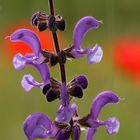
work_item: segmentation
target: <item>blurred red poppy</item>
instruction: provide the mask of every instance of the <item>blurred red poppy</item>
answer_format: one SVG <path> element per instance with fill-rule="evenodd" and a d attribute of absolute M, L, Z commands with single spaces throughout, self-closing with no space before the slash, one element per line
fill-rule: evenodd
<path fill-rule="evenodd" d="M 113 54 L 114 58 L 115 64 L 117 67 L 118 68 L 126 74 L 138 80 L 140 80 L 140 37 L 131 36 L 127 36 L 127 37 L 120 38 L 115 41 L 114 46 L 115 47 L 114 52 L 114 56 Z"/>
<path fill-rule="evenodd" d="M 54 51 L 53 42 L 52 36 L 50 31 L 47 30 L 43 32 L 38 32 L 36 27 L 34 27 L 27 22 L 25 21 L 24 21 L 20 23 L 10 27 L 8 27 L 8 31 L 6 33 L 7 36 L 11 35 L 12 33 L 18 29 L 22 28 L 26 28 L 31 30 L 35 32 L 39 38 L 41 43 L 42 49 L 47 49 L 49 51 Z M 5 53 L 8 55 L 8 59 L 10 56 L 10 58 L 14 56 L 15 54 L 19 52 L 23 54 L 24 56 L 27 53 L 32 52 L 31 48 L 26 44 L 22 42 L 12 42 L 8 39 L 5 39 L 4 44 Z M 61 41 L 61 37 L 59 36 L 60 37 L 60 41 Z"/>

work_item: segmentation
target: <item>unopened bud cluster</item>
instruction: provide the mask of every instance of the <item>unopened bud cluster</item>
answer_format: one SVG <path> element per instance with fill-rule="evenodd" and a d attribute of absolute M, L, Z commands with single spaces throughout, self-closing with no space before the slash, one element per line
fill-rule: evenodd
<path fill-rule="evenodd" d="M 43 12 L 39 12 L 35 13 L 32 17 L 32 25 L 37 27 L 39 31 L 43 31 L 47 29 L 47 28 L 52 31 L 56 31 L 58 28 L 60 31 L 64 31 L 65 29 L 66 24 L 65 21 L 62 16 L 58 15 L 54 16 L 52 15 L 48 15 Z"/>

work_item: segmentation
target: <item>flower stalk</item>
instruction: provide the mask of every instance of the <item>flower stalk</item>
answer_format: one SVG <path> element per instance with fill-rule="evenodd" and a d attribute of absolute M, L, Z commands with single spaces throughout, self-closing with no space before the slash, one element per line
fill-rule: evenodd
<path fill-rule="evenodd" d="M 57 34 L 55 30 L 50 31 L 52 32 L 53 39 L 55 47 L 55 48 L 57 55 L 59 54 L 61 50 L 60 50 L 58 38 Z M 60 71 L 61 75 L 61 79 L 62 83 L 65 83 L 66 85 L 66 78 L 65 65 L 63 63 L 59 63 Z M 54 16 L 55 16 L 54 13 L 55 15 L 54 8 L 54 4 L 53 0 L 49 0 L 50 12 L 51 15 Z"/>

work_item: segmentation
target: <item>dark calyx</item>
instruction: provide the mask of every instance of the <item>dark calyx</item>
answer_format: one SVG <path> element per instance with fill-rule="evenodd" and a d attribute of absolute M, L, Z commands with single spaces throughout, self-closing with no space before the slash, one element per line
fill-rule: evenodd
<path fill-rule="evenodd" d="M 70 95 L 75 97 L 82 98 L 83 96 L 83 90 L 87 88 L 88 84 L 88 80 L 87 80 L 86 76 L 82 75 L 80 75 L 76 77 L 67 84 L 67 90 L 69 95 L 70 93 Z"/>
<path fill-rule="evenodd" d="M 65 21 L 63 17 L 59 15 L 54 16 L 52 15 L 48 15 L 43 12 L 35 12 L 37 13 L 33 14 L 32 19 L 32 25 L 37 27 L 40 32 L 46 30 L 47 28 L 51 31 L 56 31 L 58 28 L 60 31 L 64 31 L 66 26 L 66 25 Z"/>
<path fill-rule="evenodd" d="M 50 79 L 50 83 L 49 83 L 44 86 L 42 91 L 46 98 L 48 102 L 54 101 L 56 99 L 60 97 L 60 90 L 61 84 L 56 80 L 52 78 Z"/>
<path fill-rule="evenodd" d="M 43 63 L 47 63 L 51 66 L 55 66 L 57 63 L 64 64 L 66 63 L 66 54 L 63 50 L 61 51 L 57 54 L 48 52 L 49 51 L 45 50 L 43 51 L 42 52 L 43 56 L 46 58 Z"/>

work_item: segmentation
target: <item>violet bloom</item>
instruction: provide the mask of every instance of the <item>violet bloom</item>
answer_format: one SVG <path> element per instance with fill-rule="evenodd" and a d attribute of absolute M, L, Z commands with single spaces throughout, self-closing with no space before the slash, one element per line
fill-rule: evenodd
<path fill-rule="evenodd" d="M 41 76 L 42 80 L 42 82 L 37 82 L 31 74 L 27 74 L 23 76 L 21 83 L 23 88 L 24 88 L 26 92 L 28 92 L 34 87 L 38 87 L 42 89 L 46 84 L 50 83 L 50 74 L 49 69 L 47 65 L 48 64 L 42 63 L 45 59 L 42 54 L 41 51 L 41 45 L 39 39 L 36 34 L 32 31 L 28 29 L 20 29 L 16 31 L 10 36 L 11 41 L 14 42 L 23 42 L 27 44 L 32 48 L 33 52 L 34 53 L 29 53 L 24 56 L 23 55 L 19 53 L 14 56 L 13 60 L 13 64 L 16 70 L 22 70 L 24 69 L 26 65 L 28 65 L 32 66 L 37 69 Z"/>
<path fill-rule="evenodd" d="M 50 83 L 50 75 L 48 67 L 46 64 L 36 64 L 29 62 L 25 63 L 28 65 L 30 65 L 36 68 L 39 72 L 41 76 L 42 80 L 42 82 L 37 82 L 31 74 L 27 74 L 23 76 L 21 83 L 23 88 L 24 88 L 26 92 L 29 92 L 33 87 L 37 87 L 43 89 L 43 88 L 46 84 Z"/>
<path fill-rule="evenodd" d="M 29 140 L 34 140 L 37 138 L 49 138 L 59 140 L 68 140 L 71 136 L 73 140 L 80 140 L 81 129 L 81 125 L 83 127 L 87 127 L 88 129 L 86 137 L 86 140 L 92 140 L 94 135 L 95 135 L 96 131 L 99 126 L 105 126 L 109 134 L 114 134 L 118 132 L 120 124 L 117 118 L 113 117 L 109 118 L 108 119 L 104 121 L 100 121 L 98 118 L 100 112 L 102 108 L 106 105 L 111 103 L 115 104 L 119 102 L 120 100 L 117 96 L 116 94 L 111 91 L 106 91 L 102 92 L 98 95 L 96 97 L 93 101 L 90 111 L 90 113 L 85 117 L 81 118 L 78 116 L 77 109 L 77 105 L 73 103 L 70 107 L 69 100 L 69 99 L 66 92 L 66 86 L 62 84 L 61 89 L 62 96 L 61 99 L 61 103 L 60 107 L 57 112 L 57 116 L 54 122 L 53 122 L 45 115 L 41 113 L 37 113 L 33 114 L 28 117 L 27 118 L 24 123 L 24 131 Z"/>
<path fill-rule="evenodd" d="M 87 60 L 88 64 L 97 63 L 99 63 L 101 61 L 103 54 L 103 52 L 100 46 L 97 44 L 91 49 L 88 47 L 84 49 L 81 48 L 82 42 L 85 35 L 89 30 L 93 29 L 97 29 L 102 23 L 102 21 L 99 21 L 95 19 L 96 18 L 89 16 L 87 16 L 83 18 L 78 21 L 74 29 L 73 35 L 74 41 L 73 48 L 71 52 L 70 52 L 73 57 L 78 58 L 82 57 L 83 55 L 87 55 Z"/>
<path fill-rule="evenodd" d="M 13 62 L 15 69 L 19 70 L 23 69 L 25 65 L 27 62 L 31 62 L 39 64 L 41 64 L 45 59 L 42 54 L 41 51 L 42 51 L 41 49 L 41 45 L 39 39 L 36 34 L 32 31 L 28 29 L 23 29 L 25 28 L 21 29 L 20 29 L 14 32 L 10 37 L 11 41 L 14 42 L 23 42 L 27 44 L 32 48 L 33 52 L 34 53 L 26 54 L 24 57 L 23 55 L 19 53 L 14 57 Z"/>

